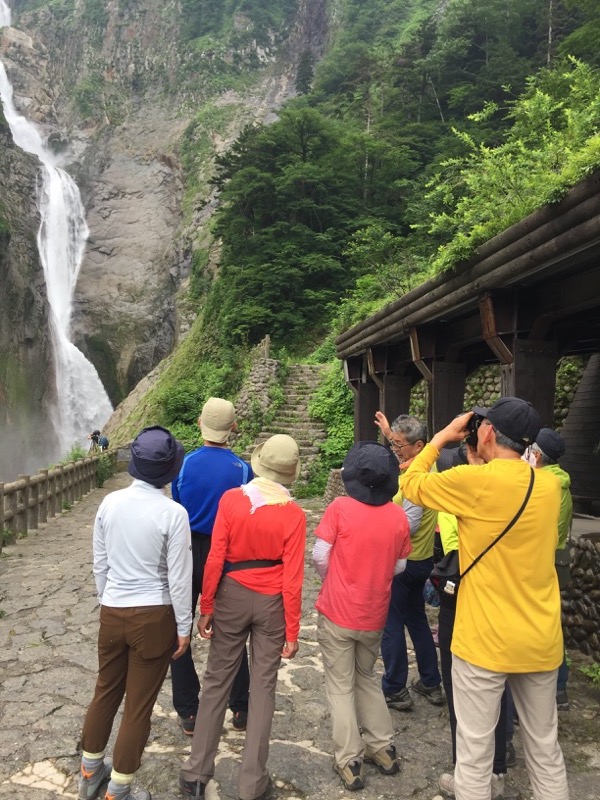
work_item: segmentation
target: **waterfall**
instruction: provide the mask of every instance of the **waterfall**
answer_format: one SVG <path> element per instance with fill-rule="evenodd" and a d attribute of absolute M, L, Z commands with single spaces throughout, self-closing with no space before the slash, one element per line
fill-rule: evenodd
<path fill-rule="evenodd" d="M 49 323 L 53 346 L 57 396 L 55 405 L 49 413 L 64 455 L 75 444 L 86 445 L 88 433 L 106 423 L 112 411 L 112 406 L 95 368 L 75 346 L 69 338 L 74 293 L 89 231 L 87 225 L 78 187 L 70 176 L 58 164 L 58 159 L 48 147 L 38 129 L 15 109 L 12 88 L 0 59 L 0 94 L 6 119 L 16 145 L 23 150 L 37 157 L 41 163 L 38 191 L 38 206 L 40 221 L 37 242 L 45 279 L 49 308 Z M 11 24 L 10 9 L 4 0 L 0 0 L 0 28 Z"/>

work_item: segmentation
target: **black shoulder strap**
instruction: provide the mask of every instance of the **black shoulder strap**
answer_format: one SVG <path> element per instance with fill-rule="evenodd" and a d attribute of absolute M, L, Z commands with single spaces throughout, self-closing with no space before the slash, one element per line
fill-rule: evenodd
<path fill-rule="evenodd" d="M 522 514 L 528 502 L 531 495 L 534 483 L 534 469 L 530 467 L 530 481 L 526 495 L 519 509 L 513 518 L 506 527 L 474 560 L 460 576 L 460 580 L 482 559 L 484 555 L 490 551 L 500 540 L 515 524 Z"/>

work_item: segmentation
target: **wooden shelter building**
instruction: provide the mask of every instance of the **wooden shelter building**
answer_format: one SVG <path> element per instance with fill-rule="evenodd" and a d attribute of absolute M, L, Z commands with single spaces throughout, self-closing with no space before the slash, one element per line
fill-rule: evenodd
<path fill-rule="evenodd" d="M 600 353 L 600 171 L 573 188 L 560 203 L 547 205 L 480 246 L 473 257 L 452 270 L 441 273 L 340 335 L 336 340 L 337 356 L 344 361 L 345 374 L 355 396 L 355 440 L 376 438 L 374 412 L 381 407 L 390 418 L 408 411 L 412 387 L 423 377 L 428 384 L 428 430 L 437 431 L 463 410 L 466 377 L 478 366 L 492 362 L 500 362 L 502 396 L 513 395 L 532 401 L 545 424 L 552 427 L 557 363 L 561 356 Z M 567 444 L 572 455 L 576 456 L 583 475 L 594 469 L 596 480 L 574 488 L 574 493 L 600 503 L 600 398 L 591 391 L 585 395 L 589 430 L 579 428 L 578 439 Z"/>

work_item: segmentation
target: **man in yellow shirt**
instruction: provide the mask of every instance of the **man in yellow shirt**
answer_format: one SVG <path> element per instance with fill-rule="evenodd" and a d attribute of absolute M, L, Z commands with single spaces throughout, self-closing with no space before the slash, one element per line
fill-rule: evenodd
<path fill-rule="evenodd" d="M 531 496 L 517 522 L 503 538 L 486 553 L 461 581 L 452 643 L 454 700 L 457 719 L 457 753 L 454 787 L 457 800 L 489 800 L 495 732 L 503 687 L 508 680 L 521 722 L 522 739 L 534 800 L 569 800 L 564 761 L 557 737 L 556 681 L 563 654 L 559 588 L 554 566 L 561 487 L 557 477 L 545 471 L 536 469 Z M 427 444 L 401 478 L 402 491 L 410 501 L 457 516 L 461 574 L 508 526 L 525 499 L 532 470 L 521 458 L 525 450 L 534 441 L 541 426 L 536 409 L 520 398 L 504 397 L 487 410 L 477 408 L 477 453 L 485 463 L 480 466 L 463 466 L 438 474 L 428 472 L 446 444 L 466 438 L 473 411 L 456 418 Z"/>

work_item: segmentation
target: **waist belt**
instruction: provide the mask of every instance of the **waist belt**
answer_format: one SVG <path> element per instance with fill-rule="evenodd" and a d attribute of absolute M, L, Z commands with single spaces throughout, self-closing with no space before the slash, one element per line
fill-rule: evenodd
<path fill-rule="evenodd" d="M 236 562 L 231 562 L 225 561 L 224 564 L 222 574 L 224 575 L 229 573 L 229 572 L 255 568 L 261 568 L 277 566 L 283 564 L 282 559 L 271 560 L 265 559 L 254 559 L 252 560 L 247 560 Z"/>

